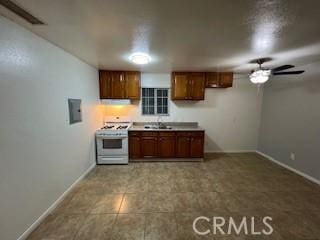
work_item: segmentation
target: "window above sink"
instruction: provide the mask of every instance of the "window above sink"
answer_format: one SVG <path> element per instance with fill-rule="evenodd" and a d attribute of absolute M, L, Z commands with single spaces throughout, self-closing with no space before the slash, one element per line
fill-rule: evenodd
<path fill-rule="evenodd" d="M 166 88 L 142 88 L 142 115 L 169 115 L 169 111 L 168 94 L 169 90 Z"/>

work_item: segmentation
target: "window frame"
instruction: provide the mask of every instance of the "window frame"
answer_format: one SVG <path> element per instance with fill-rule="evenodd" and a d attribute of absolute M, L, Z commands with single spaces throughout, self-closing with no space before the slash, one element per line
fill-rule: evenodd
<path fill-rule="evenodd" d="M 154 114 L 148 114 L 143 112 L 143 106 L 144 108 L 143 101 L 143 93 L 142 95 L 143 89 L 141 92 L 141 115 L 146 116 L 168 116 L 170 115 L 169 104 L 170 106 L 169 99 L 169 94 L 170 89 L 169 88 L 159 87 L 160 88 L 154 87 L 142 87 L 145 89 L 153 89 L 154 93 Z M 157 90 L 167 90 L 167 113 L 158 113 L 158 95 Z"/>

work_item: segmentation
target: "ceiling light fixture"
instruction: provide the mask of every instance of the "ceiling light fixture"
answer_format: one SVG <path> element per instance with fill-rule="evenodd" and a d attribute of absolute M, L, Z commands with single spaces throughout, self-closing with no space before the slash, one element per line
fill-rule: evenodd
<path fill-rule="evenodd" d="M 147 54 L 146 53 L 142 53 L 138 52 L 139 53 L 134 53 L 129 57 L 130 61 L 131 61 L 136 64 L 142 65 L 147 64 L 151 61 L 151 57 Z"/>
<path fill-rule="evenodd" d="M 271 73 L 271 70 L 266 70 L 260 69 L 258 70 L 257 70 L 251 73 L 249 77 L 250 77 L 250 81 L 255 84 L 261 84 L 266 82 L 266 80 L 267 82 Z"/>

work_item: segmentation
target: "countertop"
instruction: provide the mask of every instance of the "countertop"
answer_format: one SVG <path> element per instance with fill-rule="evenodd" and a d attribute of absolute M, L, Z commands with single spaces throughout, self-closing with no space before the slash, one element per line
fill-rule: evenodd
<path fill-rule="evenodd" d="M 129 129 L 129 131 L 204 131 L 204 129 L 200 126 L 199 126 L 197 122 L 163 122 L 161 123 L 172 128 L 169 129 L 153 129 L 151 128 L 147 129 L 143 127 L 146 125 L 157 125 L 157 122 L 134 122 L 132 126 Z"/>

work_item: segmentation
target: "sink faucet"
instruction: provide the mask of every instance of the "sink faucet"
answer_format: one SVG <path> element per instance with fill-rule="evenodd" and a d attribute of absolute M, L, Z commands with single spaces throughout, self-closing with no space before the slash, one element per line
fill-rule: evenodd
<path fill-rule="evenodd" d="M 160 114 L 157 118 L 157 124 L 159 128 L 163 125 L 162 121 L 162 117 Z"/>

